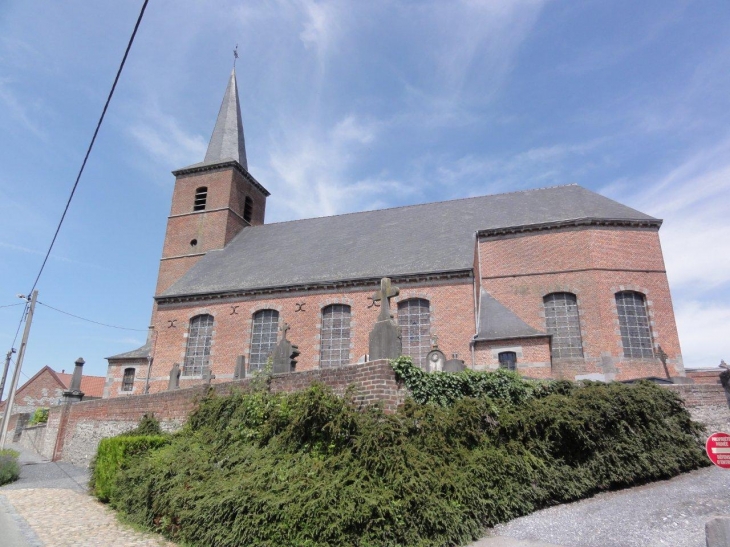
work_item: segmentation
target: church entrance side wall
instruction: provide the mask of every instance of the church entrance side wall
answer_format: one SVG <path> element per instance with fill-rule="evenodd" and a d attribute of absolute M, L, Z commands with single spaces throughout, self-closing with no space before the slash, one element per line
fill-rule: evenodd
<path fill-rule="evenodd" d="M 546 332 L 545 311 L 543 297 L 554 292 L 570 292 L 577 296 L 584 359 L 552 359 L 553 377 L 572 379 L 585 377 L 594 379 L 617 380 L 648 376 L 666 377 L 665 371 L 659 359 L 628 359 L 624 357 L 615 298 L 615 292 L 627 290 L 636 291 L 645 295 L 654 346 L 660 345 L 667 354 L 669 371 L 672 376 L 682 376 L 684 372 L 671 299 L 657 232 L 646 230 L 612 229 L 576 229 L 484 240 L 480 242 L 481 272 L 481 286 L 535 329 Z"/>
<path fill-rule="evenodd" d="M 263 309 L 273 309 L 279 312 L 279 322 L 289 324 L 288 339 L 299 347 L 300 355 L 297 359 L 297 371 L 319 370 L 320 366 L 320 341 L 322 309 L 331 304 L 345 304 L 351 306 L 351 345 L 349 363 L 355 363 L 368 353 L 369 334 L 375 323 L 379 312 L 370 299 L 378 286 L 334 292 L 293 292 L 283 297 L 251 297 L 203 303 L 164 304 L 159 306 L 154 319 L 155 335 L 153 364 L 150 379 L 150 393 L 159 392 L 167 388 L 170 371 L 174 363 L 184 363 L 189 320 L 200 314 L 212 314 L 214 319 L 210 364 L 216 382 L 232 380 L 237 357 L 243 354 L 249 362 L 253 313 Z M 475 332 L 473 280 L 468 278 L 453 280 L 406 284 L 398 284 L 401 294 L 391 300 L 392 309 L 397 316 L 397 302 L 413 298 L 422 298 L 430 301 L 431 336 L 437 336 L 439 346 L 449 358 L 455 353 L 471 366 L 471 350 L 469 343 Z M 125 395 L 120 390 L 124 366 L 110 366 L 108 375 L 109 397 Z M 200 377 L 181 376 L 180 387 L 196 385 L 202 381 Z M 144 379 L 137 377 L 135 381 L 135 394 L 144 387 Z M 137 373 L 142 376 L 146 375 L 146 365 Z"/>

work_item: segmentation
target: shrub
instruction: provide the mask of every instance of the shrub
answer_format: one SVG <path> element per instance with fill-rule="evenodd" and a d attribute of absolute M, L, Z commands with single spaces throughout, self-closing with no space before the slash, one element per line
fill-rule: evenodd
<path fill-rule="evenodd" d="M 181 431 L 157 450 L 142 453 L 114 474 L 108 496 L 112 506 L 133 522 L 188 545 L 325 547 L 347 545 L 363 547 L 400 546 L 434 547 L 464 543 L 479 537 L 484 528 L 551 504 L 581 498 L 602 490 L 627 486 L 672 475 L 706 464 L 697 425 L 691 421 L 678 396 L 651 384 L 591 384 L 584 387 L 559 383 L 548 388 L 532 387 L 529 395 L 507 375 L 506 389 L 501 382 L 484 390 L 503 394 L 496 398 L 449 397 L 453 404 L 421 404 L 410 398 L 395 414 L 386 414 L 377 406 L 363 410 L 320 385 L 293 394 L 237 393 L 224 397 L 209 393 Z"/>
<path fill-rule="evenodd" d="M 390 362 L 398 379 L 403 381 L 415 401 L 423 404 L 430 403 L 448 407 L 456 401 L 465 397 L 480 398 L 489 398 L 519 404 L 533 397 L 541 397 L 556 392 L 566 393 L 573 388 L 573 383 L 566 381 L 545 381 L 526 379 L 515 372 L 504 369 L 492 371 L 476 371 L 469 369 L 456 373 L 446 373 L 440 372 L 428 373 L 413 364 L 411 357 L 403 356 Z"/>
<path fill-rule="evenodd" d="M 154 416 L 154 414 L 144 414 L 137 426 L 133 429 L 122 434 L 124 436 L 149 436 L 162 435 L 163 433 L 159 421 Z"/>
<path fill-rule="evenodd" d="M 49 412 L 49 408 L 37 408 L 29 421 L 28 425 L 36 425 L 42 423 L 47 423 L 48 419 Z"/>
<path fill-rule="evenodd" d="M 95 495 L 102 501 L 109 501 L 113 495 L 114 485 L 114 480 L 118 472 L 128 467 L 135 456 L 139 456 L 150 450 L 163 446 L 169 442 L 169 438 L 162 436 L 133 436 L 124 435 L 105 439 L 100 442 L 92 467 L 90 485 Z"/>
<path fill-rule="evenodd" d="M 20 474 L 20 468 L 18 462 L 19 453 L 17 451 L 10 449 L 0 450 L 0 486 L 17 480 Z"/>

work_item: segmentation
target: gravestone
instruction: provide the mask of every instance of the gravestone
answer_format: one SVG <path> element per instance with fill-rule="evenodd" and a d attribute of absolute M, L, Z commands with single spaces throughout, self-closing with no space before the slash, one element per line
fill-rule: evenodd
<path fill-rule="evenodd" d="M 439 372 L 443 371 L 444 365 L 446 361 L 445 355 L 435 344 L 433 348 L 427 355 L 426 364 L 426 372 Z"/>
<path fill-rule="evenodd" d="M 63 392 L 64 402 L 70 403 L 71 402 L 78 402 L 83 400 L 84 394 L 81 390 L 82 372 L 82 368 L 85 363 L 83 358 L 79 357 L 75 362 L 75 366 L 71 381 L 71 384 L 69 389 Z"/>
<path fill-rule="evenodd" d="M 454 359 L 447 360 L 444 364 L 443 368 L 443 372 L 453 373 L 456 372 L 460 372 L 466 369 L 466 366 L 463 360 L 452 358 Z"/>
<path fill-rule="evenodd" d="M 402 345 L 401 332 L 400 328 L 393 319 L 390 313 L 390 304 L 389 299 L 399 294 L 399 288 L 391 286 L 390 278 L 383 278 L 381 281 L 381 288 L 371 297 L 374 302 L 380 301 L 380 313 L 376 322 L 369 336 L 369 356 L 370 360 L 386 359 L 396 359 L 402 354 Z"/>
<path fill-rule="evenodd" d="M 273 360 L 272 373 L 288 373 L 294 371 L 296 363 L 295 359 L 300 353 L 297 346 L 292 344 L 287 338 L 287 332 L 290 328 L 288 324 L 284 323 L 280 328 L 282 332 L 282 339 L 277 345 L 272 355 Z"/>
<path fill-rule="evenodd" d="M 178 363 L 174 363 L 171 369 L 169 376 L 168 386 L 167 390 L 170 391 L 174 390 L 179 389 L 179 381 L 181 373 L 180 367 Z"/>
<path fill-rule="evenodd" d="M 236 364 L 234 370 L 234 379 L 241 379 L 245 378 L 246 374 L 245 363 L 245 356 L 240 355 L 237 357 Z"/>

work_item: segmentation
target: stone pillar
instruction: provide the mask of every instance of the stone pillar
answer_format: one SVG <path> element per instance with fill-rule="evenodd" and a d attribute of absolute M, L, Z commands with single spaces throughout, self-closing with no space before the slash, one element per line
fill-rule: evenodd
<path fill-rule="evenodd" d="M 75 366 L 71 381 L 71 385 L 68 390 L 63 392 L 64 403 L 71 403 L 83 400 L 84 394 L 81 390 L 82 368 L 85 363 L 84 359 L 81 357 L 75 361 Z"/>

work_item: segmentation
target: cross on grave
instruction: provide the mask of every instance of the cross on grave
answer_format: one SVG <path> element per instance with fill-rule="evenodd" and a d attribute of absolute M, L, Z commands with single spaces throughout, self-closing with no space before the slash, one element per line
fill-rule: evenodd
<path fill-rule="evenodd" d="M 390 319 L 390 304 L 389 299 L 399 295 L 399 288 L 391 285 L 391 280 L 388 278 L 381 278 L 381 286 L 380 290 L 375 292 L 371 298 L 373 302 L 381 302 L 380 311 L 378 321 L 382 321 Z"/>
<path fill-rule="evenodd" d="M 285 340 L 287 339 L 287 331 L 290 330 L 290 326 L 285 322 L 280 326 L 280 329 L 282 333 L 282 339 Z"/>
<path fill-rule="evenodd" d="M 212 380 L 216 378 L 216 377 L 211 371 L 209 368 L 206 368 L 203 374 L 203 379 L 206 385 L 210 385 Z"/>

